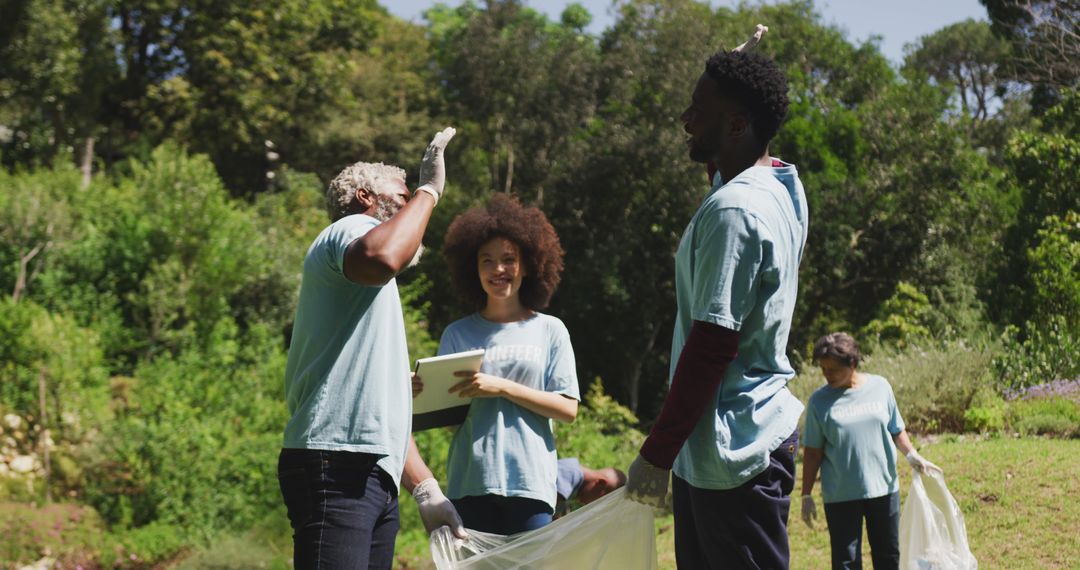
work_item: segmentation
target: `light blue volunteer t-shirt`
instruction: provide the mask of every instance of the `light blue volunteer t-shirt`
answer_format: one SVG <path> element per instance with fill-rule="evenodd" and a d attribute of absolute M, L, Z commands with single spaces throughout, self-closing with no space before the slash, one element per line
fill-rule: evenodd
<path fill-rule="evenodd" d="M 364 215 L 350 215 L 335 222 L 322 231 L 308 250 L 304 261 L 302 282 L 285 376 L 286 402 L 291 417 L 285 429 L 284 448 L 293 448 L 359 452 L 383 455 L 377 464 L 399 484 L 411 428 L 411 383 L 404 324 L 396 280 L 391 280 L 383 286 L 363 286 L 350 281 L 343 275 L 343 258 L 347 246 L 379 224 L 377 219 Z"/>
<path fill-rule="evenodd" d="M 717 174 L 713 187 L 686 228 L 676 254 L 676 285 L 677 313 L 671 353 L 672 376 L 694 320 L 711 323 L 740 332 L 738 354 L 725 373 L 722 384 L 679 453 L 673 467 L 674 473 L 698 489 L 729 489 L 741 485 L 767 468 L 770 454 L 796 429 L 803 406 L 786 388 L 794 373 L 785 353 L 797 291 L 798 270 L 807 234 L 807 207 L 803 188 L 794 165 L 782 163 L 780 167 L 753 166 L 724 185 Z"/>
<path fill-rule="evenodd" d="M 509 497 L 522 497 L 543 501 L 554 508 L 556 500 L 557 462 L 552 420 L 500 397 L 472 399 L 467 417 L 453 437 L 448 456 L 448 481 L 447 496 L 453 499 L 491 494 Z M 439 355 L 483 348 L 486 352 L 481 367 L 482 372 L 511 380 L 528 387 L 580 399 L 574 354 L 567 329 L 557 317 L 537 313 L 528 319 L 511 323 L 494 323 L 476 314 L 462 318 L 447 327 L 440 340 Z"/>
<path fill-rule="evenodd" d="M 891 386 L 883 377 L 863 373 L 864 383 L 855 389 L 836 389 L 825 386 L 812 393 L 807 410 L 803 440 L 805 447 L 824 449 L 824 456 L 821 471 L 822 494 L 824 503 L 832 503 L 881 497 L 900 491 L 896 467 L 896 450 L 892 438 L 904 430 L 904 423 L 899 413 Z"/>

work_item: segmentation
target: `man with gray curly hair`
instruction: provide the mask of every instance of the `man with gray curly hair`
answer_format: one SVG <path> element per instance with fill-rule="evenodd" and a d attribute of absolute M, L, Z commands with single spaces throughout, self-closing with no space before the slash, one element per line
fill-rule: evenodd
<path fill-rule="evenodd" d="M 395 166 L 378 163 L 357 162 L 345 168 L 330 183 L 326 192 L 326 205 L 330 219 L 334 222 L 349 214 L 351 205 L 355 198 L 354 194 L 357 188 L 382 188 L 384 184 L 391 184 L 398 181 L 405 183 L 406 174 L 404 170 Z M 390 198 L 382 195 L 376 195 L 376 211 L 374 217 L 382 222 L 388 220 L 396 211 Z"/>
<path fill-rule="evenodd" d="M 400 521 L 396 494 L 402 485 L 415 497 L 422 520 L 429 531 L 446 524 L 461 538 L 465 537 L 460 518 L 423 461 L 411 436 L 411 381 L 403 317 L 395 276 L 415 258 L 431 215 L 445 185 L 444 148 L 456 132 L 451 127 L 435 135 L 424 156 L 420 171 L 420 186 L 410 194 L 403 169 L 383 164 L 358 162 L 346 168 L 330 183 L 326 196 L 331 224 L 316 238 L 305 256 L 302 281 L 285 376 L 286 399 L 290 415 L 278 464 L 279 483 L 294 533 L 294 568 L 391 568 Z"/>

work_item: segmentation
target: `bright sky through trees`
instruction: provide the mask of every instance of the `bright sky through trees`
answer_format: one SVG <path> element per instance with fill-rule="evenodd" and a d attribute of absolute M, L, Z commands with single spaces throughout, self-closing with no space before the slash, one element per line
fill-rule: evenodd
<path fill-rule="evenodd" d="M 949 24 L 971 18 L 987 20 L 986 11 L 977 0 L 832 0 L 818 0 L 814 2 L 827 21 L 836 23 L 847 32 L 851 40 L 863 40 L 872 35 L 881 35 L 881 51 L 894 64 L 902 61 L 904 45 L 912 42 Z M 591 33 L 599 33 L 613 21 L 612 0 L 576 0 L 592 14 L 593 20 L 588 29 Z M 431 0 L 383 0 L 383 4 L 394 14 L 402 18 L 420 21 L 424 11 L 437 3 Z M 557 19 L 570 0 L 526 0 L 527 5 L 545 12 L 549 18 Z M 738 2 L 733 0 L 714 0 L 709 3 L 715 6 L 737 6 Z M 455 6 L 461 2 L 450 1 L 445 3 Z"/>

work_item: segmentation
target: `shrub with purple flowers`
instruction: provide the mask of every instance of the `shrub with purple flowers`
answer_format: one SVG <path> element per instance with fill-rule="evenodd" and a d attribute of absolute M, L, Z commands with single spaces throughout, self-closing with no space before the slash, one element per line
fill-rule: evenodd
<path fill-rule="evenodd" d="M 1007 400 L 1020 400 L 1043 399 L 1057 397 L 1068 399 L 1080 403 L 1080 376 L 1072 380 L 1057 380 L 1024 388 L 1006 390 L 1004 394 Z"/>

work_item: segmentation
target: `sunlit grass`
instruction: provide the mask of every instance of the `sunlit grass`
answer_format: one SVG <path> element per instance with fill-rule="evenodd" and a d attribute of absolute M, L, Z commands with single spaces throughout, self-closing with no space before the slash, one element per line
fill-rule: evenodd
<path fill-rule="evenodd" d="M 1000 437 L 980 440 L 969 436 L 941 436 L 932 441 L 918 441 L 922 454 L 945 470 L 946 483 L 963 511 L 971 548 L 982 569 L 1080 569 L 1080 440 Z M 215 548 L 194 554 L 183 567 L 227 567 L 235 563 L 267 568 L 283 567 L 290 556 L 287 538 L 250 535 L 220 542 Z M 789 523 L 792 570 L 815 570 L 829 568 L 828 536 L 818 494 L 819 518 L 814 529 L 807 528 L 800 519 L 796 499 Z M 404 534 L 398 541 L 398 568 L 433 568 L 425 544 Z M 672 516 L 656 519 L 657 543 L 660 569 L 675 569 Z M 904 463 L 900 467 L 902 500 L 906 500 L 910 482 L 910 469 Z M 864 567 L 870 568 L 869 550 L 864 537 Z M 402 509 L 413 509 L 412 500 L 406 497 L 402 502 Z M 288 533 L 287 528 L 278 524 L 277 535 Z M 802 492 L 797 484 L 794 496 Z"/>
<path fill-rule="evenodd" d="M 1080 569 L 1080 449 L 1080 441 L 1033 438 L 1001 438 L 977 439 L 970 436 L 942 436 L 933 441 L 916 441 L 923 455 L 943 468 L 947 485 L 962 509 L 971 548 L 982 569 Z M 820 485 L 815 490 L 820 514 L 813 530 L 801 522 L 796 499 L 789 523 L 792 570 L 829 569 L 830 550 L 819 493 Z M 670 515 L 657 520 L 657 543 L 660 569 L 675 569 L 673 521 Z M 431 568 L 424 551 L 417 549 L 400 556 L 401 568 Z M 909 467 L 905 463 L 900 466 L 902 501 L 906 499 L 911 480 Z M 870 568 L 870 553 L 864 536 L 864 568 Z M 794 495 L 801 495 L 801 484 L 797 484 Z"/>
<path fill-rule="evenodd" d="M 970 437 L 944 436 L 934 443 L 920 442 L 921 454 L 945 469 L 946 484 L 962 509 L 972 551 L 982 569 L 1080 569 L 1080 448 L 1080 440 L 1023 439 L 999 438 L 976 440 Z M 814 489 L 820 511 L 815 530 L 801 522 L 796 499 L 789 523 L 792 570 L 829 569 L 830 552 L 819 493 Z M 673 533 L 665 530 L 671 522 L 666 520 L 657 536 L 661 568 L 674 568 Z M 900 466 L 902 500 L 906 500 L 910 482 L 910 469 L 905 464 Z M 864 567 L 870 568 L 869 551 L 864 534 Z M 801 488 L 797 485 L 794 495 L 801 495 Z"/>

